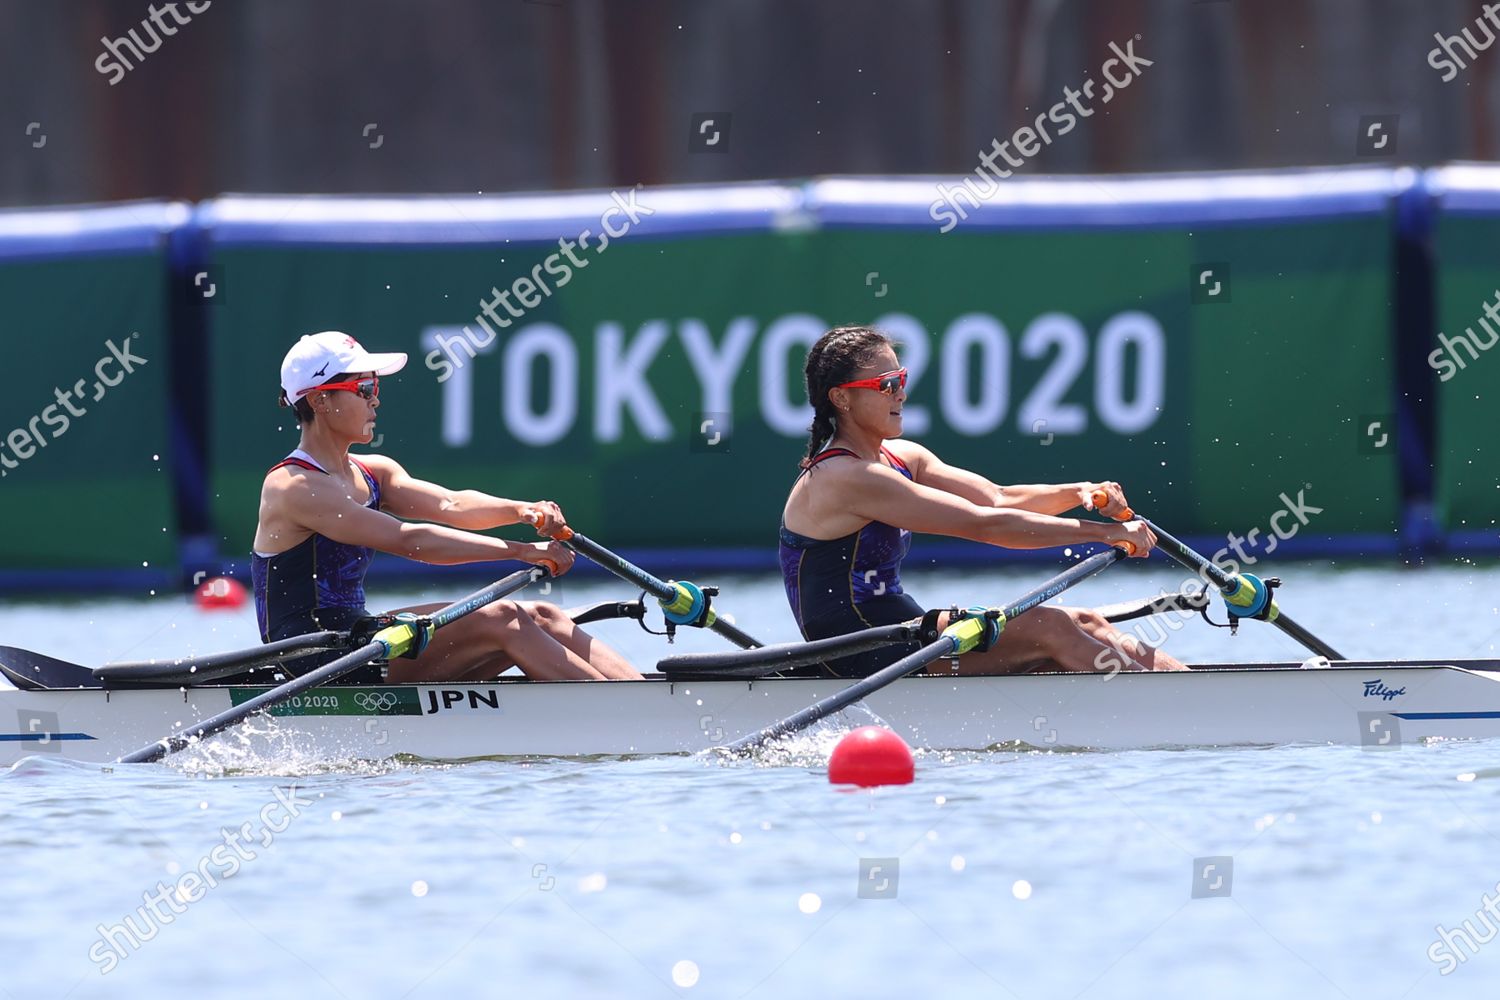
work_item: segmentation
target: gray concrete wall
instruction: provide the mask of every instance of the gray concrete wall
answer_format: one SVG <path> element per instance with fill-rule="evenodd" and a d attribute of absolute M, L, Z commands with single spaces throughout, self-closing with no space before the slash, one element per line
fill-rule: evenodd
<path fill-rule="evenodd" d="M 216 0 L 114 85 L 94 67 L 104 38 L 140 29 L 150 4 L 136 0 L 0 0 L 0 204 L 21 205 L 147 197 L 205 198 L 224 191 L 476 192 L 857 173 L 968 172 L 996 136 L 1007 137 L 1098 71 L 1114 40 L 1155 61 L 1132 86 L 1029 162 L 1024 171 L 1101 172 L 1285 166 L 1355 161 L 1360 116 L 1398 114 L 1397 157 L 1415 163 L 1495 157 L 1498 44 L 1448 82 L 1426 62 L 1437 32 L 1455 36 L 1483 13 L 1475 0 L 573 0 Z M 689 152 L 690 116 L 708 110 L 733 114 L 727 153 Z"/>

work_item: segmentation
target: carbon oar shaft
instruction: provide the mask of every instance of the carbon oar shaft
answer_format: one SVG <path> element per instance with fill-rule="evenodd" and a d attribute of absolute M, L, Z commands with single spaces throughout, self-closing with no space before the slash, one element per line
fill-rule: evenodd
<path fill-rule="evenodd" d="M 678 587 L 649 573 L 579 532 L 570 530 L 571 534 L 557 539 L 620 578 L 642 588 L 663 603 L 677 601 L 682 594 Z M 756 648 L 762 644 L 729 622 L 711 612 L 712 618 L 707 627 L 743 648 Z"/>
<path fill-rule="evenodd" d="M 1142 518 L 1157 538 L 1157 547 L 1185 567 L 1201 575 L 1222 590 L 1236 586 L 1237 578 L 1202 556 L 1155 523 Z M 1346 660 L 1343 655 L 1296 622 L 1277 606 L 1269 621 L 1287 635 L 1311 651 L 1330 660 Z"/>
<path fill-rule="evenodd" d="M 948 626 L 940 638 L 898 661 L 862 679 L 765 729 L 732 742 L 724 749 L 732 753 L 744 753 L 777 738 L 799 731 L 943 657 L 966 651 L 976 644 L 982 626 L 972 618 Z M 1121 548 L 1112 548 L 1081 561 L 1017 600 L 1003 610 L 1000 622 L 1002 628 L 1007 621 L 1049 600 L 1085 579 L 1095 575 L 1127 555 Z"/>
<path fill-rule="evenodd" d="M 750 649 L 677 655 L 659 660 L 656 669 L 665 674 L 732 672 L 760 667 L 767 672 L 822 662 L 871 650 L 895 643 L 915 641 L 920 627 L 915 623 L 875 627 L 835 637 L 815 640 L 768 645 Z"/>
<path fill-rule="evenodd" d="M 399 623 L 382 630 L 367 644 L 323 666 L 291 680 L 228 710 L 118 759 L 116 763 L 142 763 L 155 761 L 196 741 L 224 730 L 260 711 L 287 700 L 306 690 L 332 681 L 376 659 L 406 652 L 417 637 L 417 628 L 409 623 Z M 516 572 L 429 616 L 435 631 L 550 574 L 540 567 Z"/>
<path fill-rule="evenodd" d="M 920 639 L 920 624 L 915 621 L 909 623 L 874 627 L 830 638 L 774 644 L 750 649 L 683 654 L 664 658 L 657 663 L 657 670 L 668 675 L 694 675 L 755 676 L 791 668 L 823 662 L 899 643 L 911 643 Z M 1207 592 L 1167 594 L 1095 608 L 1109 622 L 1120 622 L 1153 615 L 1175 613 L 1195 613 L 1208 604 Z"/>

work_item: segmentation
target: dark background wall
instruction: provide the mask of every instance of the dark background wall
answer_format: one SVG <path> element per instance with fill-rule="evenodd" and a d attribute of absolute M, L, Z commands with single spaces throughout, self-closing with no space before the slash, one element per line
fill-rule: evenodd
<path fill-rule="evenodd" d="M 1141 36 L 1135 51 L 1155 63 L 1132 88 L 1044 151 L 1024 172 L 1105 172 L 1278 166 L 1354 162 L 1360 116 L 1400 114 L 1397 157 L 1411 163 L 1493 158 L 1496 150 L 1497 46 L 1447 84 L 1426 61 L 1436 32 L 1455 36 L 1483 13 L 1478 0 L 451 0 L 216 0 L 113 87 L 95 68 L 102 40 L 140 28 L 150 5 L 140 0 L 0 0 L 0 205 L 27 205 L 163 196 L 197 199 L 226 191 L 487 192 L 853 173 L 966 173 L 995 136 L 1007 136 L 1098 71 L 1110 44 Z M 690 116 L 706 110 L 733 114 L 727 153 L 689 153 Z"/>

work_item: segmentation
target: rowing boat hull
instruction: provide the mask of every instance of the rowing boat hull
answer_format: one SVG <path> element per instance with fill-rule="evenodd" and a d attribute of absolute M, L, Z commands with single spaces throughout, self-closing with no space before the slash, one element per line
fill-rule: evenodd
<path fill-rule="evenodd" d="M 946 750 L 981 749 L 1020 743 L 1037 747 L 1114 749 L 1318 743 L 1394 748 L 1436 738 L 1500 737 L 1500 676 L 1493 661 L 1453 661 L 1449 664 L 1371 663 L 1310 670 L 1290 664 L 1200 668 L 1188 672 L 984 677 L 919 676 L 896 682 L 832 720 L 850 726 L 879 720 L 918 747 Z M 378 760 L 400 754 L 441 761 L 496 756 L 585 756 L 698 752 L 748 734 L 841 689 L 848 682 L 820 678 L 690 681 L 655 678 L 632 683 L 502 681 L 489 684 L 316 689 L 277 709 L 274 718 L 214 738 L 254 755 Z M 19 690 L 0 685 L 0 766 L 33 754 L 104 763 L 247 699 L 265 688 Z"/>

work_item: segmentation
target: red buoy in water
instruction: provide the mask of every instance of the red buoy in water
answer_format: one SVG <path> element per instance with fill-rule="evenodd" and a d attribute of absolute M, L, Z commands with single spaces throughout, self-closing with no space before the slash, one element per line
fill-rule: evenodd
<path fill-rule="evenodd" d="M 195 601 L 198 607 L 205 610 L 226 609 L 236 609 L 243 606 L 248 598 L 246 588 L 237 580 L 227 577 L 215 577 L 203 581 L 195 590 Z"/>
<path fill-rule="evenodd" d="M 878 726 L 865 726 L 854 730 L 840 740 L 829 759 L 828 776 L 831 783 L 857 785 L 863 787 L 911 783 L 914 779 L 914 762 L 911 750 L 901 737 L 889 730 Z"/>

